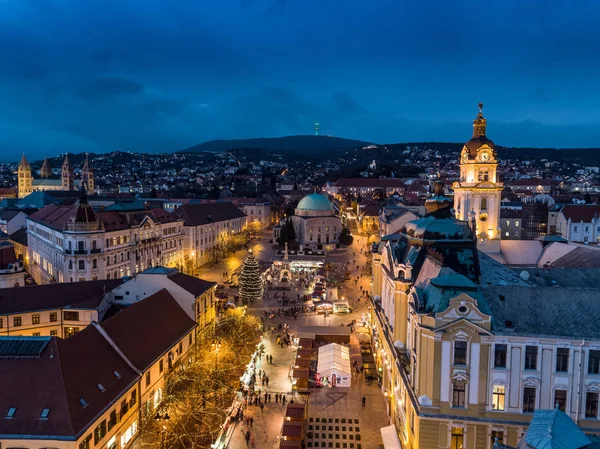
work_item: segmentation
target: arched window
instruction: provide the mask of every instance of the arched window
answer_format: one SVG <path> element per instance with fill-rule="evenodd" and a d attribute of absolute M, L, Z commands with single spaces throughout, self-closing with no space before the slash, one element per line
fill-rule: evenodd
<path fill-rule="evenodd" d="M 487 200 L 486 198 L 482 198 L 481 200 L 480 209 L 482 210 L 486 210 L 487 208 Z"/>

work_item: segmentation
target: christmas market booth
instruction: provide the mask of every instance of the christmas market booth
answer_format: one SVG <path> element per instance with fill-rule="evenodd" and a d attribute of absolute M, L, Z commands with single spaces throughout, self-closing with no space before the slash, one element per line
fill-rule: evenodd
<path fill-rule="evenodd" d="M 319 347 L 317 371 L 321 376 L 329 380 L 329 384 L 333 387 L 350 387 L 352 371 L 350 360 L 349 348 L 335 343 L 332 343 L 325 346 Z"/>

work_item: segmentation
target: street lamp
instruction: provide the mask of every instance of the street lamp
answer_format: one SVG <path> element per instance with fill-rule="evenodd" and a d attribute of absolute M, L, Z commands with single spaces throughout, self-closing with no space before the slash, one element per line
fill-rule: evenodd
<path fill-rule="evenodd" d="M 215 352 L 215 370 L 218 370 L 218 355 L 221 345 L 220 340 L 219 342 L 218 340 L 213 343 L 212 342 L 212 347 Z"/>
<path fill-rule="evenodd" d="M 164 414 L 157 412 L 155 418 L 155 420 L 159 421 L 160 419 L 161 427 L 161 449 L 165 449 L 165 442 L 166 432 L 167 428 L 166 423 L 170 418 L 170 417 L 166 411 Z"/>
<path fill-rule="evenodd" d="M 195 260 L 196 253 L 195 250 L 192 250 L 191 254 L 192 258 L 192 276 L 194 276 Z"/>

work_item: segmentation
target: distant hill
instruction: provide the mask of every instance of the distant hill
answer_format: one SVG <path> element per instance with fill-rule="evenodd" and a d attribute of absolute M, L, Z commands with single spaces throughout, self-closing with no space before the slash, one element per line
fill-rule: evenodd
<path fill-rule="evenodd" d="M 335 137 L 307 135 L 297 135 L 295 136 L 289 136 L 273 138 L 259 138 L 228 140 L 211 140 L 178 152 L 179 153 L 214 152 L 219 152 L 243 149 L 257 149 L 293 153 L 316 154 L 324 151 L 340 153 L 362 147 L 371 143 L 355 140 Z"/>

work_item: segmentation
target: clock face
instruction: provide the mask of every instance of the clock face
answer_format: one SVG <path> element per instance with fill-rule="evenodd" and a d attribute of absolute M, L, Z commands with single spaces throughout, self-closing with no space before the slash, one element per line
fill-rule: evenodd
<path fill-rule="evenodd" d="M 480 154 L 480 159 L 482 162 L 487 162 L 489 159 L 490 158 L 489 153 L 485 152 Z"/>

